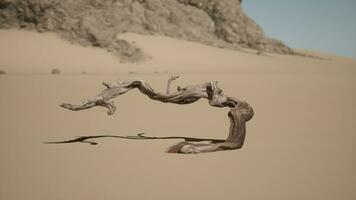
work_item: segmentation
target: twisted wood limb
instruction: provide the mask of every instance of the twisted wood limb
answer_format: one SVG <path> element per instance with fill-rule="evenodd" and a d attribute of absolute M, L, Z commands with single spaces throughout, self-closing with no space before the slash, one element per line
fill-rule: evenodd
<path fill-rule="evenodd" d="M 177 79 L 178 78 L 180 77 L 178 76 L 172 76 L 168 79 L 167 83 L 166 94 L 169 94 L 170 92 L 170 88 L 171 82 Z"/>
<path fill-rule="evenodd" d="M 169 148 L 167 152 L 170 153 L 200 153 L 217 151 L 238 149 L 242 147 L 244 143 L 246 131 L 246 122 L 252 118 L 254 114 L 252 107 L 247 102 L 225 96 L 222 91 L 218 86 L 217 82 L 209 82 L 199 85 L 193 85 L 182 88 L 178 87 L 176 91 L 170 93 L 170 83 L 179 77 L 173 76 L 167 81 L 167 89 L 165 94 L 156 91 L 147 83 L 141 80 L 127 81 L 123 82 L 119 81 L 116 86 L 108 83 L 102 83 L 106 88 L 98 95 L 91 99 L 81 105 L 74 105 L 66 103 L 59 106 L 73 111 L 77 111 L 91 108 L 97 106 L 107 107 L 108 111 L 108 115 L 112 115 L 116 110 L 116 106 L 110 100 L 131 90 L 136 88 L 141 92 L 153 100 L 156 100 L 164 103 L 187 104 L 193 103 L 203 98 L 208 100 L 210 105 L 216 107 L 229 107 L 230 109 L 228 116 L 230 120 L 230 129 L 228 138 L 224 142 L 214 143 L 209 143 L 181 142 Z"/>

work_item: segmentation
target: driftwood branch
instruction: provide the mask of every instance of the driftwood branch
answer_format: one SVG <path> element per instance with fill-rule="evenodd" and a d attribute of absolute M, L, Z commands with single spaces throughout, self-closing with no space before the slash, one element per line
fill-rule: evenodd
<path fill-rule="evenodd" d="M 91 108 L 96 106 L 107 107 L 109 116 L 116 112 L 116 106 L 110 100 L 127 92 L 133 89 L 137 89 L 144 94 L 153 100 L 159 101 L 164 103 L 187 104 L 193 103 L 201 99 L 207 99 L 210 105 L 216 107 L 229 107 L 230 109 L 228 116 L 230 120 L 230 130 L 227 139 L 223 141 L 215 143 L 198 143 L 190 141 L 181 142 L 167 149 L 169 153 L 199 153 L 238 149 L 242 147 L 245 139 L 246 129 L 246 122 L 252 118 L 254 114 L 252 107 L 247 102 L 225 96 L 222 91 L 218 86 L 217 82 L 209 82 L 199 85 L 194 85 L 183 87 L 184 88 L 178 87 L 176 91 L 170 93 L 170 88 L 171 82 L 178 78 L 178 76 L 173 76 L 168 80 L 166 93 L 161 93 L 154 90 L 148 83 L 141 80 L 127 81 L 124 82 L 120 81 L 115 85 L 104 83 L 105 89 L 100 94 L 89 100 L 81 105 L 74 105 L 66 103 L 60 106 L 73 111 L 77 111 Z"/>

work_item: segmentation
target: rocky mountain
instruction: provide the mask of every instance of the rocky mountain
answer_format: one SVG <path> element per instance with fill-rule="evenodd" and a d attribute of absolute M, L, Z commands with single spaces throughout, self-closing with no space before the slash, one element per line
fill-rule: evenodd
<path fill-rule="evenodd" d="M 294 54 L 293 50 L 285 45 L 280 41 L 266 37 L 261 28 L 242 11 L 241 0 L 0 0 L 0 28 L 20 28 L 30 30 L 36 30 L 40 32 L 55 32 L 71 42 L 86 46 L 94 46 L 104 48 L 120 57 L 122 61 L 135 62 L 145 59 L 146 55 L 136 44 L 120 39 L 119 34 L 129 32 L 153 35 L 161 35 L 190 41 L 194 41 L 209 45 L 231 49 L 250 48 L 258 51 L 282 54 Z"/>

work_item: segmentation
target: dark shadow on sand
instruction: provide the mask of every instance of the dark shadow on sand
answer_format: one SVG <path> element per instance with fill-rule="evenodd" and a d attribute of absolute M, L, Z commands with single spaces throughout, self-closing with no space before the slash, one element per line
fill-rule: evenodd
<path fill-rule="evenodd" d="M 81 136 L 74 139 L 62 141 L 52 142 L 44 142 L 44 144 L 58 144 L 79 143 L 87 143 L 91 145 L 96 145 L 99 143 L 94 141 L 88 141 L 92 139 L 105 138 L 117 138 L 122 139 L 143 140 L 152 140 L 173 139 L 184 139 L 185 142 L 203 142 L 218 143 L 225 142 L 225 140 L 217 139 L 196 138 L 188 137 L 170 136 L 164 137 L 166 136 L 160 137 L 156 137 L 144 136 L 145 133 L 140 133 L 138 134 L 133 136 L 129 136 L 109 135 L 105 135 L 85 136 Z"/>

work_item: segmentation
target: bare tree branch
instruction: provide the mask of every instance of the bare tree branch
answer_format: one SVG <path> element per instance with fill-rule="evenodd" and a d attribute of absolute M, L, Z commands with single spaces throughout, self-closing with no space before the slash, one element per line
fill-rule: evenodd
<path fill-rule="evenodd" d="M 172 76 L 168 79 L 167 83 L 166 94 L 169 94 L 170 92 L 170 88 L 171 82 L 179 78 L 179 76 Z"/>
<path fill-rule="evenodd" d="M 135 88 L 153 100 L 159 101 L 164 103 L 187 104 L 193 103 L 203 98 L 208 100 L 210 105 L 216 107 L 229 107 L 230 109 L 228 116 L 230 120 L 230 130 L 228 138 L 225 141 L 217 143 L 197 143 L 184 141 L 173 146 L 168 149 L 168 153 L 200 153 L 217 151 L 238 149 L 242 147 L 245 139 L 246 129 L 246 122 L 252 118 L 254 114 L 252 107 L 247 102 L 225 96 L 219 87 L 217 82 L 209 82 L 199 85 L 193 85 L 182 88 L 178 87 L 177 91 L 170 93 L 170 83 L 179 77 L 177 76 L 172 76 L 167 83 L 167 89 L 165 94 L 157 92 L 147 83 L 141 80 L 127 81 L 123 82 L 119 81 L 117 85 L 112 85 L 108 83 L 102 83 L 106 88 L 98 95 L 91 99 L 81 105 L 74 105 L 66 103 L 60 106 L 73 111 L 77 111 L 91 108 L 97 106 L 106 107 L 108 110 L 108 114 L 111 115 L 116 111 L 116 106 L 110 100 L 127 92 Z M 85 141 L 86 139 L 81 140 Z"/>

